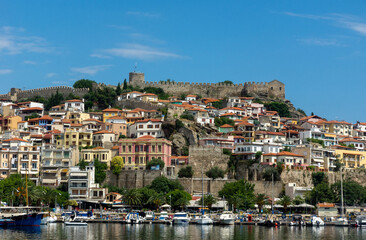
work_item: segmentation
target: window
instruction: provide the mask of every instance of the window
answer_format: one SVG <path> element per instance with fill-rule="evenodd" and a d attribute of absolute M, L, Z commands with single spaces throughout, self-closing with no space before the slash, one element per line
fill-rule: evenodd
<path fill-rule="evenodd" d="M 37 160 L 37 155 L 33 155 L 32 158 L 33 160 Z"/>
<path fill-rule="evenodd" d="M 37 163 L 32 163 L 32 169 L 37 169 Z"/>
<path fill-rule="evenodd" d="M 131 164 L 132 163 L 131 158 L 132 157 L 128 157 L 128 163 Z"/>
<path fill-rule="evenodd" d="M 7 175 L 7 172 L 2 172 L 2 175 Z"/>
<path fill-rule="evenodd" d="M 147 128 L 153 128 L 153 125 L 148 125 Z"/>
<path fill-rule="evenodd" d="M 162 150 L 162 146 L 160 145 L 158 145 L 158 152 L 161 152 Z"/>
<path fill-rule="evenodd" d="M 124 144 L 122 147 L 122 152 L 125 152 L 126 150 L 126 148 Z"/>
<path fill-rule="evenodd" d="M 132 152 L 132 146 L 128 146 L 129 152 Z"/>
<path fill-rule="evenodd" d="M 22 168 L 25 168 L 23 169 L 27 168 L 27 164 L 26 163 L 22 163 Z"/>
<path fill-rule="evenodd" d="M 139 152 L 139 146 L 137 144 L 135 147 L 135 152 Z"/>
<path fill-rule="evenodd" d="M 140 130 L 142 127 L 143 129 L 143 125 L 139 125 Z"/>
<path fill-rule="evenodd" d="M 155 128 L 159 128 L 159 124 L 155 124 Z"/>
<path fill-rule="evenodd" d="M 155 145 L 152 145 L 152 152 L 156 152 L 155 149 L 156 148 Z"/>

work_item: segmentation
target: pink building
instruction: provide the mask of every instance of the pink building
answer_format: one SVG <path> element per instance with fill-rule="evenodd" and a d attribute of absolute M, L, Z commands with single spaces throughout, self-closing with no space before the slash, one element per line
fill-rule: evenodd
<path fill-rule="evenodd" d="M 119 156 L 123 157 L 124 165 L 124 169 L 145 169 L 146 163 L 154 158 L 163 160 L 165 164 L 165 167 L 169 167 L 171 164 L 171 143 L 169 140 L 162 138 L 155 138 L 149 135 L 148 135 L 134 139 L 128 138 L 119 140 Z"/>

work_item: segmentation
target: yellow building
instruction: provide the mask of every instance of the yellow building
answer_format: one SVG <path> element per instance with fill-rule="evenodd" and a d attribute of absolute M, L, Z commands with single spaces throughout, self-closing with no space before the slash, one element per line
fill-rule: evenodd
<path fill-rule="evenodd" d="M 344 121 L 339 121 L 333 120 L 335 121 L 328 121 L 324 123 L 325 130 L 330 133 L 334 133 L 338 135 L 352 135 L 352 124 Z"/>
<path fill-rule="evenodd" d="M 88 146 L 92 146 L 92 142 L 93 138 L 91 132 L 83 132 L 73 131 L 69 129 L 67 129 L 63 134 L 60 139 L 57 139 L 57 148 L 66 148 L 79 147 L 79 146 L 83 147 Z"/>
<path fill-rule="evenodd" d="M 2 131 L 9 131 L 18 129 L 18 123 L 22 121 L 22 118 L 19 116 L 11 116 L 7 117 L 0 117 L 0 127 Z"/>
<path fill-rule="evenodd" d="M 366 167 L 366 152 L 364 151 L 359 151 L 350 149 L 352 148 L 340 146 L 335 146 L 334 149 L 335 149 L 335 153 L 338 159 L 344 164 L 346 168 L 353 168 Z"/>
<path fill-rule="evenodd" d="M 82 159 L 86 161 L 87 162 L 92 162 L 96 159 L 98 159 L 100 162 L 105 163 L 110 167 L 110 163 L 112 159 L 112 157 L 111 150 L 103 148 L 104 147 L 95 147 L 97 148 L 89 149 L 82 149 L 80 153 L 80 159 Z"/>
<path fill-rule="evenodd" d="M 73 124 L 79 124 L 83 122 L 84 120 L 89 119 L 90 119 L 90 115 L 88 113 L 76 112 L 67 112 L 66 117 L 66 119 L 69 119 L 72 125 Z"/>
<path fill-rule="evenodd" d="M 118 116 L 121 116 L 121 112 L 123 112 L 119 109 L 110 108 L 106 109 L 105 109 L 101 112 L 103 112 L 103 123 L 105 123 L 107 119 Z"/>

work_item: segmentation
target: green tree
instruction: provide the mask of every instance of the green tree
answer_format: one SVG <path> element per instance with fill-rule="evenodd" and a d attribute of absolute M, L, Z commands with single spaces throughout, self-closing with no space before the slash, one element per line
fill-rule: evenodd
<path fill-rule="evenodd" d="M 220 85 L 220 83 L 223 84 L 233 85 L 233 82 L 229 80 L 226 80 L 222 82 L 218 82 Z"/>
<path fill-rule="evenodd" d="M 323 182 L 328 183 L 328 179 L 326 174 L 323 172 L 313 172 L 312 175 L 312 179 L 314 187 L 315 187 L 319 184 Z"/>
<path fill-rule="evenodd" d="M 305 116 L 307 116 L 304 110 L 303 110 L 299 108 L 297 108 L 298 113 L 299 112 Z"/>
<path fill-rule="evenodd" d="M 116 95 L 119 96 L 120 95 L 122 91 L 121 88 L 121 87 L 119 82 L 116 88 Z"/>
<path fill-rule="evenodd" d="M 215 125 L 217 127 L 219 127 L 225 124 L 229 124 L 230 125 L 235 126 L 235 124 L 234 120 L 233 120 L 229 118 L 224 117 L 220 118 L 218 117 L 214 119 Z"/>
<path fill-rule="evenodd" d="M 259 211 L 261 214 L 263 206 L 267 204 L 268 202 L 268 197 L 264 194 L 257 194 L 256 197 L 255 201 L 258 206 Z"/>
<path fill-rule="evenodd" d="M 126 191 L 122 198 L 122 200 L 125 204 L 130 205 L 135 205 L 137 206 L 141 204 L 142 196 L 141 192 L 137 189 L 130 189 Z"/>
<path fill-rule="evenodd" d="M 295 205 L 299 205 L 305 203 L 305 199 L 302 197 L 298 195 L 293 199 L 293 204 Z"/>
<path fill-rule="evenodd" d="M 164 194 L 162 193 L 158 193 L 154 191 L 150 196 L 147 202 L 149 204 L 151 204 L 155 206 L 157 210 L 158 210 L 161 205 L 165 202 L 166 202 L 166 199 Z"/>
<path fill-rule="evenodd" d="M 170 199 L 171 197 L 172 207 L 176 208 L 180 206 L 183 210 L 187 204 L 188 205 L 189 202 L 192 198 L 190 194 L 189 193 L 182 190 L 177 189 L 168 193 L 166 199 Z"/>
<path fill-rule="evenodd" d="M 85 170 L 86 169 L 86 165 L 87 166 L 90 164 L 83 159 L 81 159 L 77 165 L 77 167 L 78 165 L 80 170 Z"/>
<path fill-rule="evenodd" d="M 122 170 L 124 166 L 123 160 L 122 157 L 118 156 L 114 156 L 116 157 L 113 157 L 111 163 L 111 167 L 112 173 L 116 175 L 116 176 L 120 176 L 119 175 Z"/>
<path fill-rule="evenodd" d="M 85 79 L 81 79 L 77 81 L 73 84 L 74 89 L 75 88 L 89 88 L 89 90 L 92 90 L 93 88 L 93 84 L 96 84 L 96 82 L 91 80 Z"/>
<path fill-rule="evenodd" d="M 284 211 L 286 214 L 288 206 L 292 203 L 292 202 L 291 198 L 287 195 L 285 195 L 277 202 L 280 204 L 284 207 Z"/>
<path fill-rule="evenodd" d="M 181 178 L 192 178 L 194 173 L 194 172 L 191 166 L 187 166 L 185 167 L 180 169 L 178 173 L 178 177 Z"/>
<path fill-rule="evenodd" d="M 127 81 L 125 77 L 123 84 L 123 90 L 126 90 L 127 88 Z"/>
<path fill-rule="evenodd" d="M 327 182 L 324 182 L 324 181 L 315 186 L 307 197 L 306 200 L 306 201 L 311 204 L 314 205 L 321 202 L 333 202 L 333 193 Z"/>
<path fill-rule="evenodd" d="M 193 114 L 190 113 L 186 111 L 181 114 L 180 118 L 189 120 L 194 121 L 194 117 Z"/>
<path fill-rule="evenodd" d="M 219 191 L 219 196 L 224 197 L 229 203 L 234 205 L 234 208 L 244 208 L 246 209 L 254 207 L 255 198 L 254 191 L 254 187 L 255 185 L 250 183 L 247 181 L 242 179 L 235 182 L 230 183 L 226 183 L 223 188 Z"/>
<path fill-rule="evenodd" d="M 273 176 L 273 180 L 275 181 L 279 181 L 281 177 L 279 176 L 281 175 L 278 170 L 278 169 L 273 167 L 269 167 L 267 168 L 266 168 L 262 174 L 262 178 L 266 181 L 272 181 L 272 174 Z"/>
<path fill-rule="evenodd" d="M 159 168 L 162 169 L 164 168 L 165 164 L 163 160 L 155 158 L 152 158 L 152 160 L 148 161 L 146 165 L 146 168 L 150 170 L 151 170 L 152 167 L 160 165 L 159 166 Z"/>
<path fill-rule="evenodd" d="M 217 199 L 213 196 L 210 194 L 206 195 L 204 195 L 203 198 L 204 206 L 206 206 L 210 209 L 211 209 L 213 204 L 217 203 Z M 196 201 L 196 204 L 201 205 L 202 205 L 202 197 L 201 199 Z"/>
<path fill-rule="evenodd" d="M 265 103 L 264 106 L 265 106 L 267 110 L 272 111 L 277 111 L 280 116 L 283 117 L 291 117 L 291 114 L 288 107 L 285 103 L 277 102 L 272 102 L 268 103 Z"/>
<path fill-rule="evenodd" d="M 207 177 L 212 178 L 214 180 L 218 178 L 224 178 L 225 171 L 216 166 L 212 168 L 205 173 Z"/>
<path fill-rule="evenodd" d="M 175 129 L 178 130 L 181 128 L 185 127 L 184 126 L 183 122 L 178 119 L 176 119 L 175 122 Z"/>
<path fill-rule="evenodd" d="M 346 205 L 350 206 L 355 205 L 361 205 L 365 203 L 366 201 L 366 188 L 354 181 L 344 181 L 343 184 L 343 192 L 345 206 Z M 331 185 L 331 189 L 333 193 L 334 199 L 334 201 L 340 204 L 341 204 L 341 185 L 340 181 L 337 182 Z"/>
<path fill-rule="evenodd" d="M 223 105 L 223 101 L 221 100 L 213 102 L 212 101 L 212 106 L 218 109 L 221 109 Z"/>
<path fill-rule="evenodd" d="M 97 159 L 94 160 L 95 175 L 95 179 L 96 183 L 102 184 L 106 177 L 106 171 L 108 168 L 107 164 L 101 162 Z"/>
<path fill-rule="evenodd" d="M 149 188 L 154 190 L 159 193 L 167 193 L 177 189 L 182 190 L 184 189 L 180 182 L 176 180 L 171 180 L 167 178 L 164 176 L 160 176 L 154 179 L 149 187 Z"/>

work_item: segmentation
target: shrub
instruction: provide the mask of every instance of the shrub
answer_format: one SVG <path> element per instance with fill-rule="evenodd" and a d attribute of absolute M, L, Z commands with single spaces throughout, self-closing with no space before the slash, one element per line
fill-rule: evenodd
<path fill-rule="evenodd" d="M 178 177 L 181 178 L 192 178 L 194 173 L 194 172 L 191 166 L 187 166 L 187 167 L 180 169 L 178 173 Z"/>

